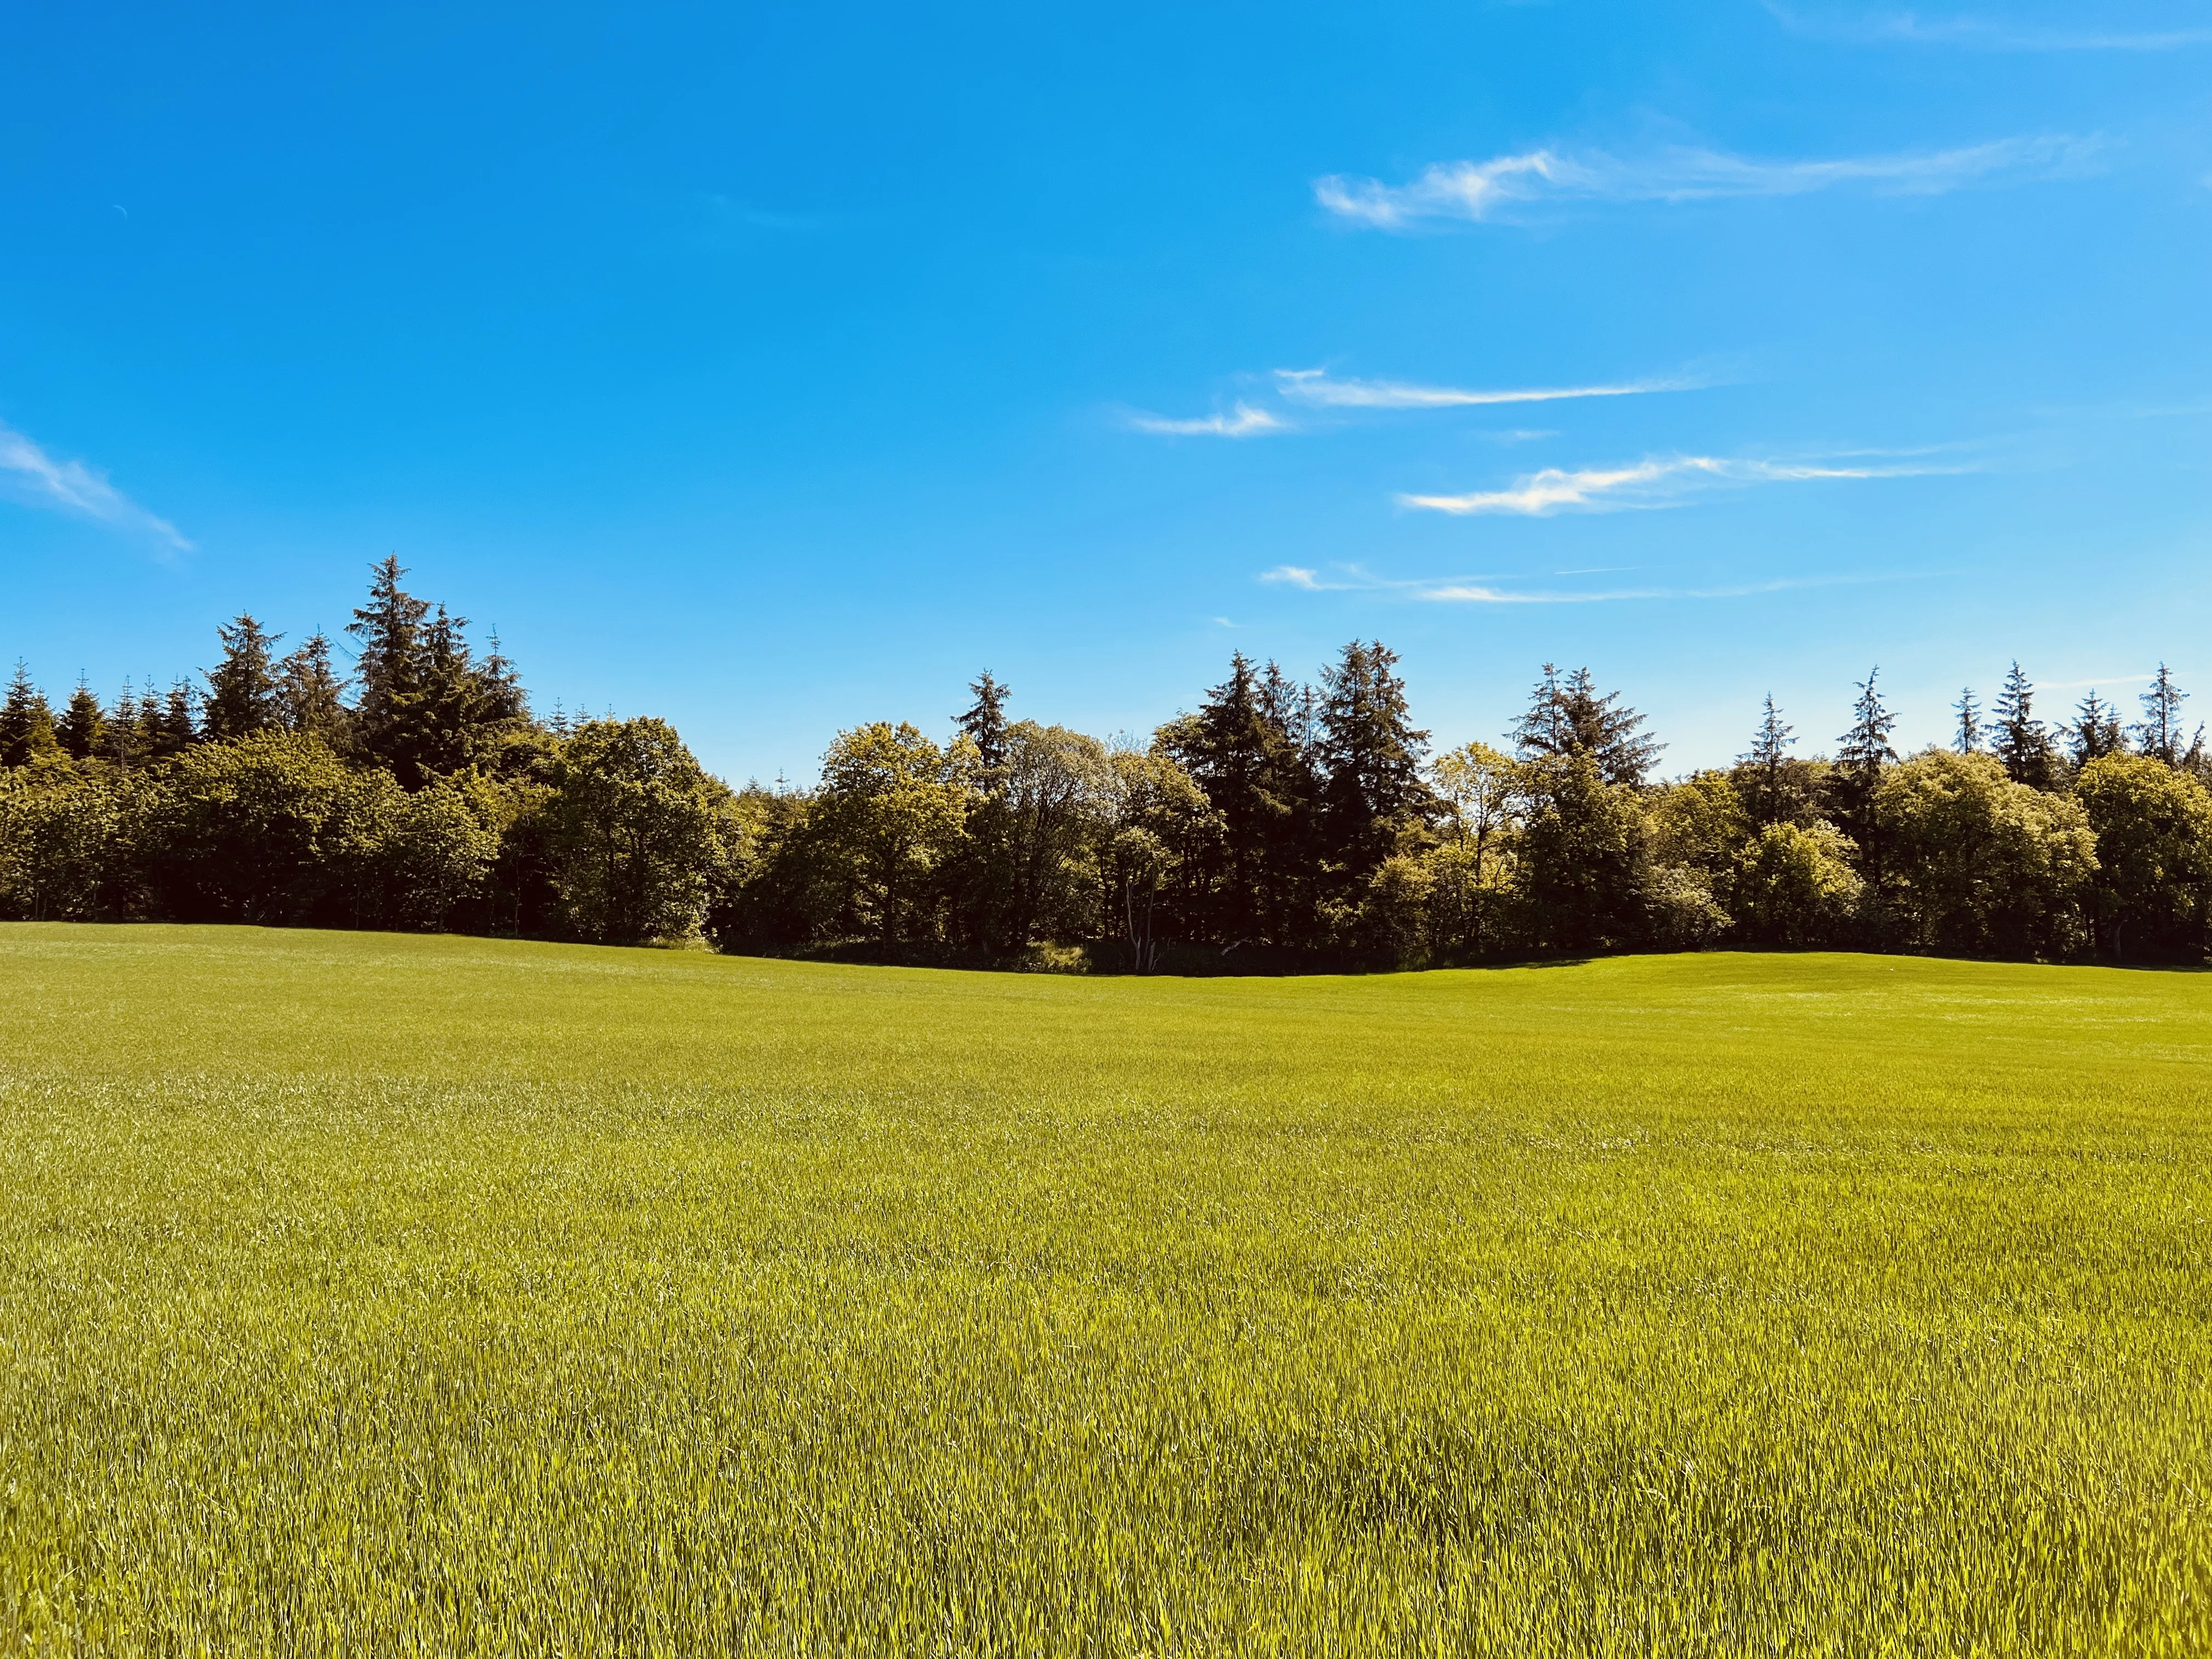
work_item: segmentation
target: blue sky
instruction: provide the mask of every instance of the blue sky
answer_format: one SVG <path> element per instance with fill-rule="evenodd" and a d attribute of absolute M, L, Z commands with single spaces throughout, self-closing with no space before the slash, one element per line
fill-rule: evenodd
<path fill-rule="evenodd" d="M 1732 756 L 1770 689 L 1812 747 L 1842 729 L 1853 682 L 1877 662 L 1914 743 L 1942 738 L 1961 682 L 1990 694 L 2014 656 L 2060 705 L 2091 682 L 2129 699 L 2162 658 L 2211 711 L 2212 9 L 2156 3 L 1919 10 L 1837 4 L 1164 5 L 1082 7 L 56 7 L 18 9 L 0 70 L 0 648 L 56 690 L 206 665 L 216 623 L 246 607 L 292 637 L 343 623 L 372 560 L 396 551 L 420 591 L 500 631 L 541 704 L 666 714 L 725 775 L 805 778 L 836 727 L 884 716 L 940 726 L 983 665 L 1015 686 L 1017 712 L 1104 732 L 1146 730 L 1214 682 L 1235 647 L 1308 675 L 1354 634 L 1391 642 L 1439 743 L 1499 736 L 1543 660 L 1585 665 L 1652 715 L 1676 770 Z"/>

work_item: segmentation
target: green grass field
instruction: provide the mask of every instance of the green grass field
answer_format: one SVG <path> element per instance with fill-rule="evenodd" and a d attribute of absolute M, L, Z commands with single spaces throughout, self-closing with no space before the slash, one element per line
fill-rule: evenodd
<path fill-rule="evenodd" d="M 1359 979 L 1151 981 L 964 975 L 439 938 L 13 924 L 0 945 L 0 1650 L 246 1653 L 2202 1653 L 2212 1650 L 2212 977 L 1827 956 L 1703 956 Z"/>

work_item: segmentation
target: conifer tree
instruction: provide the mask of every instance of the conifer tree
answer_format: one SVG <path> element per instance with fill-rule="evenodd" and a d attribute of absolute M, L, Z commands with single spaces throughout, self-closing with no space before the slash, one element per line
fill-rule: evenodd
<path fill-rule="evenodd" d="M 1310 897 L 1310 884 L 1293 852 L 1304 845 L 1303 828 L 1312 795 L 1306 754 L 1289 723 L 1304 719 L 1301 693 L 1273 664 L 1263 672 L 1237 651 L 1226 681 L 1208 690 L 1197 712 L 1161 728 L 1161 747 L 1197 782 L 1222 823 L 1222 834 L 1205 849 L 1206 868 L 1188 872 L 1210 899 L 1206 927 L 1224 943 L 1259 938 L 1280 943 L 1304 933 L 1300 913 Z"/>
<path fill-rule="evenodd" d="M 1787 758 L 1786 751 L 1795 742 L 1793 728 L 1783 722 L 1771 690 L 1765 698 L 1760 722 L 1754 733 L 1753 745 L 1739 760 L 1754 784 L 1753 817 L 1762 824 L 1771 825 L 1780 822 L 1784 794 L 1783 775 Z"/>
<path fill-rule="evenodd" d="M 315 737 L 336 750 L 345 751 L 349 714 L 343 702 L 345 680 L 334 667 L 331 642 L 319 629 L 277 665 L 276 695 L 283 726 L 290 732 Z"/>
<path fill-rule="evenodd" d="M 355 710 L 355 731 L 365 752 L 391 768 L 404 787 L 418 787 L 422 781 L 415 754 L 420 708 L 425 695 L 424 625 L 431 608 L 428 603 L 407 593 L 398 584 L 406 573 L 394 555 L 372 567 L 373 582 L 368 605 L 356 608 L 346 630 L 362 641 L 356 668 L 359 693 Z"/>
<path fill-rule="evenodd" d="M 57 736 L 62 749 L 74 759 L 82 761 L 101 754 L 106 747 L 106 719 L 96 697 L 82 678 L 71 696 L 57 726 Z"/>
<path fill-rule="evenodd" d="M 2046 791 L 2057 787 L 2058 768 L 2054 745 L 2042 722 L 2033 714 L 2033 689 L 2015 659 L 2010 666 L 2004 687 L 1995 704 L 1995 730 L 1992 749 L 2012 781 Z"/>
<path fill-rule="evenodd" d="M 1640 786 L 1663 746 L 1642 731 L 1646 718 L 1621 702 L 1621 693 L 1598 695 L 1588 667 L 1578 668 L 1562 679 L 1555 665 L 1547 662 L 1528 707 L 1510 737 L 1522 757 L 1591 758 L 1606 783 Z"/>
<path fill-rule="evenodd" d="M 1857 843 L 1869 875 L 1880 872 L 1873 810 L 1875 795 L 1885 767 L 1899 760 L 1891 740 L 1898 716 L 1884 704 L 1878 690 L 1878 665 L 1870 669 L 1868 681 L 1858 683 L 1851 726 L 1839 741 L 1837 760 L 1837 780 L 1842 825 Z"/>
<path fill-rule="evenodd" d="M 2179 708 L 2188 697 L 2176 684 L 2166 664 L 2160 662 L 2152 683 L 2140 696 L 2144 718 L 2133 727 L 2138 751 L 2158 759 L 2171 767 L 2179 765 L 2185 749 Z"/>
<path fill-rule="evenodd" d="M 1965 687 L 1954 708 L 1958 718 L 1954 747 L 1957 753 L 1970 754 L 1979 751 L 1983 745 L 1984 732 L 1980 707 L 1972 687 Z"/>
<path fill-rule="evenodd" d="M 3 700 L 0 700 L 0 766 L 16 767 L 27 765 L 35 757 L 58 752 L 51 708 L 45 695 L 30 681 L 26 663 L 19 659 Z"/>
<path fill-rule="evenodd" d="M 203 708 L 202 731 L 210 741 L 233 741 L 276 726 L 281 712 L 270 652 L 281 636 L 269 635 L 250 613 L 242 613 L 230 623 L 220 625 L 217 631 L 224 653 L 221 664 L 207 674 L 208 690 Z"/>
<path fill-rule="evenodd" d="M 2077 770 L 2093 761 L 2125 750 L 2125 734 L 2116 709 L 2101 700 L 2093 687 L 2077 708 L 2075 723 L 2063 728 L 2069 742 L 2070 757 Z"/>
<path fill-rule="evenodd" d="M 188 681 L 180 678 L 173 683 L 166 698 L 158 706 L 150 757 L 161 760 L 181 753 L 200 739 L 195 713 L 198 695 Z"/>
<path fill-rule="evenodd" d="M 967 710 L 956 717 L 956 726 L 975 744 L 986 792 L 990 793 L 1002 780 L 1008 757 L 1008 721 L 1004 710 L 1011 689 L 998 682 L 987 668 L 969 687 L 976 700 Z"/>
<path fill-rule="evenodd" d="M 1413 727 L 1403 683 L 1393 672 L 1399 658 L 1379 641 L 1354 641 L 1346 644 L 1337 663 L 1324 671 L 1319 712 L 1319 750 L 1322 775 L 1322 819 L 1325 855 L 1341 885 L 1356 886 L 1395 850 L 1407 836 L 1425 828 L 1435 810 L 1434 798 L 1423 775 L 1422 763 L 1430 733 Z"/>

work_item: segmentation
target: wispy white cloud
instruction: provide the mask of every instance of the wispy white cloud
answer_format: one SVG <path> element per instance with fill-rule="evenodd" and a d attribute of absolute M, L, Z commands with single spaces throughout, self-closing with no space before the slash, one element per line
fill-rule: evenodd
<path fill-rule="evenodd" d="M 1140 412 L 1127 416 L 1127 425 L 1139 431 L 1169 435 L 1199 435 L 1243 438 L 1291 429 L 1287 422 L 1267 410 L 1239 400 L 1231 414 L 1191 418 L 1173 418 Z"/>
<path fill-rule="evenodd" d="M 1661 380 L 1573 387 L 1505 389 L 1470 389 L 1418 385 L 1395 381 L 1332 378 L 1325 369 L 1274 370 L 1279 395 L 1289 400 L 1325 407 L 1386 409 L 1428 409 L 1538 403 L 1573 399 L 1628 396 L 1650 392 L 1692 389 L 1704 383 L 1692 380 Z"/>
<path fill-rule="evenodd" d="M 1814 39 L 1860 43 L 1896 42 L 1958 46 L 1995 52 L 2155 52 L 2212 45 L 2212 27 L 2195 27 L 2167 29 L 2081 28 L 2026 25 L 1971 15 L 1930 16 L 1911 12 L 1807 12 L 1764 0 L 1765 8 L 1791 32 Z"/>
<path fill-rule="evenodd" d="M 1315 568 L 1284 564 L 1262 573 L 1258 579 L 1262 582 L 1289 586 L 1309 592 L 1347 591 L 1377 585 L 1362 580 L 1349 581 L 1322 579 Z"/>
<path fill-rule="evenodd" d="M 57 461 L 25 434 L 0 424 L 0 483 L 8 485 L 9 493 L 33 504 L 86 517 L 119 529 L 149 536 L 174 550 L 190 550 L 192 545 L 173 526 L 133 502 L 96 472 L 76 460 Z"/>
<path fill-rule="evenodd" d="M 1577 155 L 1545 149 L 1483 161 L 1433 164 L 1410 183 L 1393 186 L 1376 179 L 1331 174 L 1315 182 L 1319 204 L 1346 219 L 1381 229 L 1401 229 L 1437 220 L 1484 221 L 1515 206 L 1577 200 L 1677 202 L 1724 198 L 1793 196 L 1853 186 L 1895 194 L 1937 194 L 2005 176 L 2047 176 L 2082 169 L 2102 147 L 2097 139 L 2050 136 L 2013 138 L 1945 150 L 1810 161 L 1763 160 L 1698 148 L 1673 148 L 1629 159 L 1597 152 Z"/>
<path fill-rule="evenodd" d="M 1498 605 L 1569 605 L 1641 600 L 1734 599 L 1807 587 L 1835 585 L 1842 578 L 1812 578 L 1768 581 L 1707 588 L 1643 587 L 1599 591 L 1521 591 L 1500 589 L 1480 584 L 1445 583 L 1423 587 L 1414 597 L 1425 602 Z"/>
<path fill-rule="evenodd" d="M 1575 605 L 1636 600 L 1731 599 L 1801 588 L 1889 580 L 1881 576 L 1818 576 L 1773 580 L 1709 587 L 1641 586 L 1606 589 L 1538 589 L 1502 586 L 1504 582 L 1523 580 L 1525 577 L 1482 576 L 1395 579 L 1379 577 L 1356 565 L 1335 566 L 1328 575 L 1310 568 L 1285 565 L 1261 574 L 1259 580 L 1316 592 L 1355 592 L 1379 593 L 1423 603 L 1501 605 Z M 1558 575 L 1614 574 L 1613 569 L 1554 572 Z"/>
<path fill-rule="evenodd" d="M 1911 462 L 1882 465 L 1838 465 L 1839 456 L 1811 461 L 1688 456 L 1650 457 L 1633 464 L 1608 468 L 1547 469 L 1519 477 L 1510 489 L 1452 495 L 1402 494 L 1396 498 L 1402 506 L 1459 515 L 1496 514 L 1543 517 L 1566 511 L 1599 512 L 1673 506 L 1693 493 L 1718 487 L 1807 481 L 1887 478 L 1958 473 L 1969 469 Z"/>

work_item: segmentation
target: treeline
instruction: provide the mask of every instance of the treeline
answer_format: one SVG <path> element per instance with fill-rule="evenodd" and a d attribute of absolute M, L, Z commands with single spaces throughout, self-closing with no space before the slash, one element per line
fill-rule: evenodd
<path fill-rule="evenodd" d="M 497 645 L 479 655 L 461 619 L 409 593 L 388 558 L 339 647 L 319 635 L 289 653 L 249 615 L 220 629 L 221 661 L 202 678 L 102 703 L 82 686 L 57 708 L 19 665 L 0 712 L 0 915 L 29 919 L 150 919 L 453 930 L 614 942 L 697 941 L 738 951 L 866 951 L 908 959 L 1030 963 L 1059 956 L 1147 972 L 1195 960 L 1412 966 L 1733 943 L 2058 959 L 2202 962 L 2212 940 L 2212 758 L 2180 719 L 2185 695 L 2161 667 L 2131 724 L 2092 692 L 2065 721 L 2046 723 L 2017 664 L 1986 718 L 1971 690 L 1960 698 L 1955 743 L 1902 758 L 1892 745 L 1896 720 L 1870 672 L 1832 754 L 1803 755 L 1771 698 L 1734 766 L 1659 781 L 1660 745 L 1619 695 L 1547 665 L 1503 747 L 1474 741 L 1434 753 L 1385 646 L 1355 641 L 1310 685 L 1239 656 L 1194 708 L 1137 743 L 1012 718 L 1006 688 L 985 673 L 942 740 L 908 723 L 872 722 L 837 735 L 811 789 L 731 788 L 705 772 L 665 721 L 538 718 Z"/>

